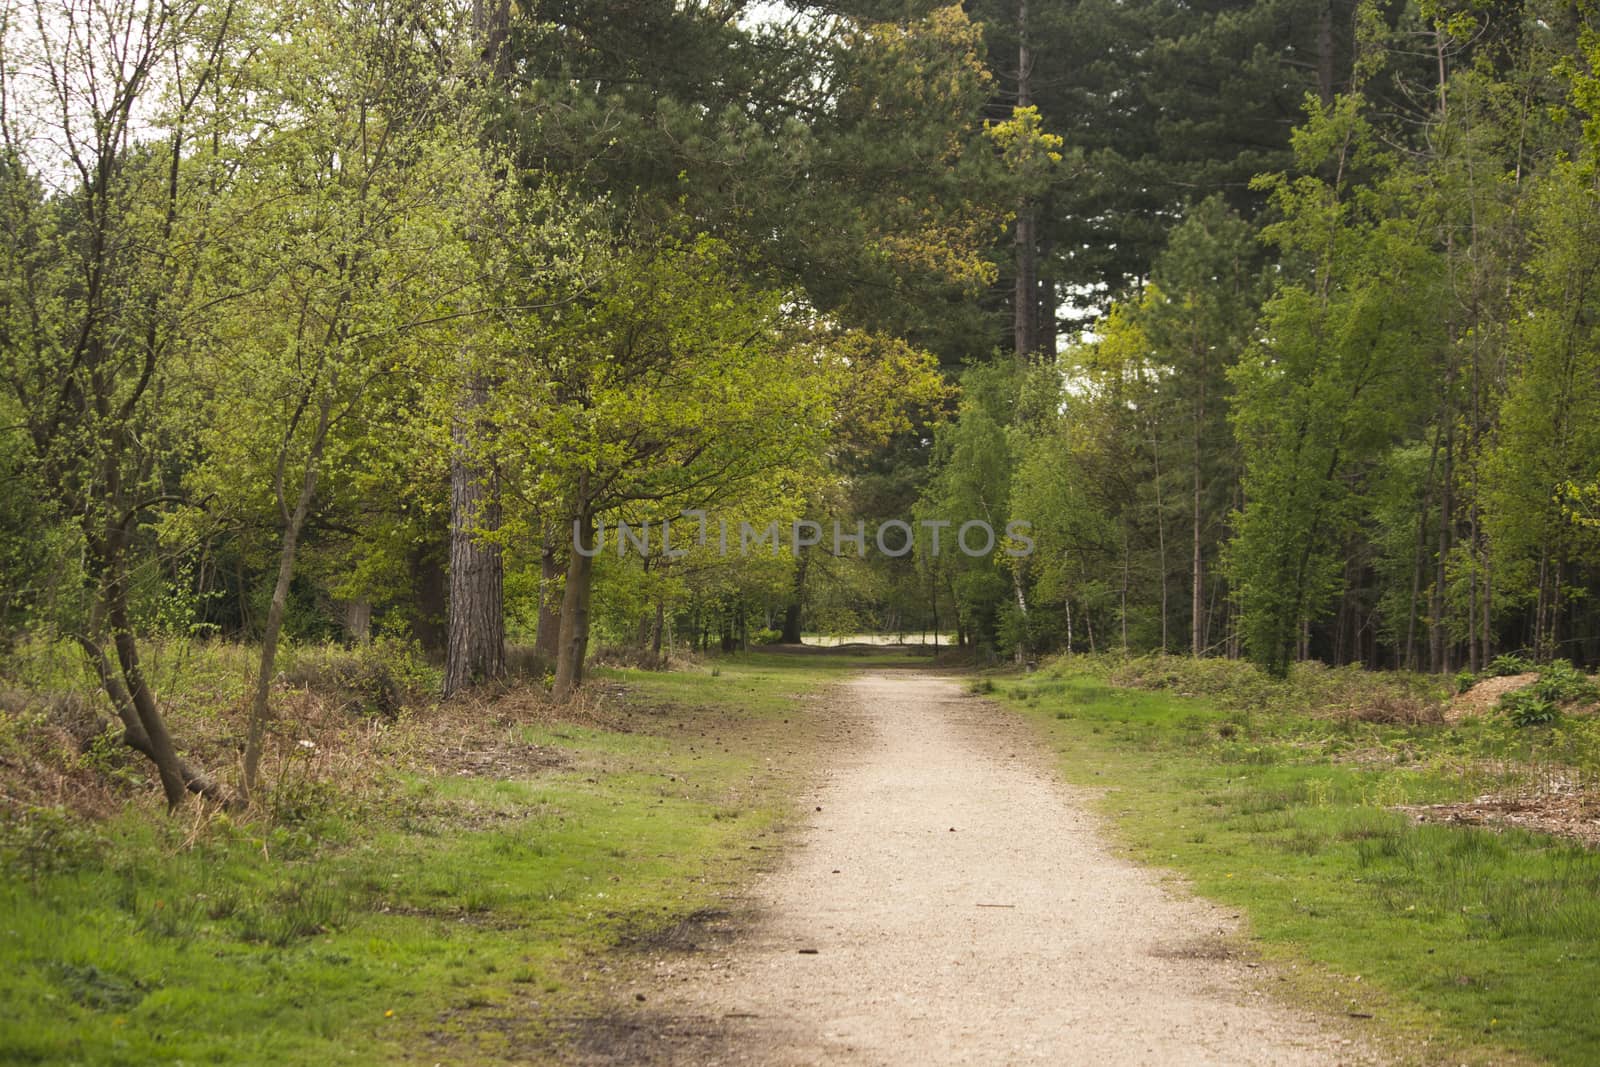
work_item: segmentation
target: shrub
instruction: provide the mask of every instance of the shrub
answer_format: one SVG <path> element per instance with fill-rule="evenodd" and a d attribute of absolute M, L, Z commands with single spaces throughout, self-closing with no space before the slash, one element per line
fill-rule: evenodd
<path fill-rule="evenodd" d="M 1502 653 L 1493 658 L 1480 674 L 1485 678 L 1507 676 L 1531 672 L 1536 669 L 1536 664 L 1522 652 Z"/>
<path fill-rule="evenodd" d="M 1513 724 L 1519 727 L 1551 724 L 1561 717 L 1558 705 L 1537 693 L 1538 686 L 1529 686 L 1508 693 L 1501 697 L 1497 707 L 1506 713 Z"/>
<path fill-rule="evenodd" d="M 1555 660 L 1543 667 L 1533 688 L 1546 700 L 1559 704 L 1594 701 L 1600 695 L 1600 689 L 1581 671 L 1565 660 Z"/>
<path fill-rule="evenodd" d="M 782 633 L 777 630 L 764 628 L 755 631 L 749 636 L 752 644 L 760 646 L 776 645 L 782 642 Z"/>
<path fill-rule="evenodd" d="M 409 698 L 437 690 L 442 684 L 442 673 L 429 663 L 417 642 L 384 635 L 368 644 L 349 650 L 333 645 L 287 649 L 290 662 L 282 674 L 285 683 L 336 699 L 348 711 L 394 717 Z"/>
<path fill-rule="evenodd" d="M 1600 689 L 1581 671 L 1565 660 L 1556 660 L 1542 667 L 1536 683 L 1508 693 L 1500 698 L 1496 708 L 1506 714 L 1516 726 L 1546 725 L 1559 719 L 1562 705 L 1593 701 L 1600 697 Z"/>

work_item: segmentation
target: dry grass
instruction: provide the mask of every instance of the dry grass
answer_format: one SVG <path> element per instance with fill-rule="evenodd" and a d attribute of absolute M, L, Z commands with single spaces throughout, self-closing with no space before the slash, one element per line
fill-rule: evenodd
<path fill-rule="evenodd" d="M 603 729 L 626 729 L 614 686 L 592 685 L 566 706 L 552 705 L 537 686 L 489 686 L 446 702 L 439 701 L 413 649 L 322 647 L 293 649 L 274 684 L 255 815 L 277 822 L 297 823 L 332 805 L 347 810 L 387 801 L 406 774 L 434 773 L 508 778 L 561 765 L 560 754 L 522 741 L 520 727 L 561 722 Z M 147 760 L 123 746 L 108 703 L 78 662 L 75 649 L 29 648 L 0 683 L 0 821 L 18 822 L 45 808 L 85 821 L 104 818 L 131 805 L 158 808 L 162 802 L 158 780 Z M 232 645 L 152 646 L 149 672 L 175 738 L 187 760 L 234 790 L 240 780 L 254 650 Z"/>

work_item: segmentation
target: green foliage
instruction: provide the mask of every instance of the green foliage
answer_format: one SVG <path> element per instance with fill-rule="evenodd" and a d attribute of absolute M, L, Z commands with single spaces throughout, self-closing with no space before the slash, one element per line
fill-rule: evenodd
<path fill-rule="evenodd" d="M 1282 675 L 1292 658 L 1299 629 L 1323 617 L 1340 586 L 1343 544 L 1352 532 L 1360 472 L 1409 430 L 1418 414 L 1426 355 L 1442 343 L 1436 319 L 1426 314 L 1440 281 L 1439 264 L 1408 208 L 1409 180 L 1378 146 L 1359 97 L 1351 95 L 1328 107 L 1308 103 L 1308 122 L 1293 135 L 1301 176 L 1260 178 L 1283 217 L 1264 232 L 1294 268 L 1265 307 L 1261 342 L 1230 372 L 1240 395 L 1233 422 L 1245 454 L 1244 503 L 1227 559 L 1239 596 L 1246 649 L 1267 670 Z"/>
<path fill-rule="evenodd" d="M 962 523 L 981 520 L 999 535 L 1009 523 L 1015 419 L 1021 368 L 1005 360 L 970 369 L 962 375 L 960 406 L 955 420 L 938 428 L 933 441 L 932 476 L 915 509 L 918 560 L 935 591 L 948 588 L 968 633 L 981 648 L 1014 647 L 1015 634 L 1002 646 L 1001 621 L 1010 609 L 1012 584 L 1004 553 L 974 557 L 961 552 L 956 541 Z M 941 537 L 938 552 L 934 553 L 932 540 L 936 529 Z"/>
<path fill-rule="evenodd" d="M 0 822 L 0 857 L 4 858 L 6 868 L 35 882 L 42 876 L 79 867 L 97 854 L 103 843 L 91 826 L 87 827 L 62 808 L 31 807 L 24 810 L 9 812 Z"/>
<path fill-rule="evenodd" d="M 1534 661 L 1520 652 L 1501 653 L 1492 658 L 1481 673 L 1483 677 L 1494 677 L 1507 676 L 1531 672 L 1537 668 Z"/>
<path fill-rule="evenodd" d="M 1539 676 L 1535 682 L 1503 694 L 1496 705 L 1497 710 L 1505 713 L 1510 721 L 1519 727 L 1553 724 L 1561 718 L 1561 707 L 1581 703 L 1591 703 L 1600 698 L 1600 689 L 1590 677 L 1565 660 L 1555 660 L 1539 668 Z"/>
<path fill-rule="evenodd" d="M 1561 712 L 1558 703 L 1550 699 L 1541 692 L 1539 687 L 1535 685 L 1512 691 L 1503 695 L 1497 704 L 1497 710 L 1503 712 L 1513 724 L 1519 727 L 1550 725 L 1559 720 Z"/>
<path fill-rule="evenodd" d="M 1563 706 L 1593 702 L 1600 697 L 1600 688 L 1584 673 L 1565 660 L 1555 660 L 1538 668 L 1539 674 L 1536 682 L 1502 694 L 1495 709 L 1504 713 L 1513 724 L 1520 727 L 1552 724 L 1560 720 Z M 1500 674 L 1513 674 L 1532 669 L 1532 665 L 1519 656 L 1501 656 L 1489 668 Z"/>

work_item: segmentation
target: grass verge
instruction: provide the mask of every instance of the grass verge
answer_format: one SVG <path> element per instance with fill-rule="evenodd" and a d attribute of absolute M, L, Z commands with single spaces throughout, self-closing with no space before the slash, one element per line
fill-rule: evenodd
<path fill-rule="evenodd" d="M 1575 719 L 1550 727 L 1517 729 L 1502 716 L 1394 724 L 1313 708 L 1283 711 L 1241 700 L 1224 709 L 1212 698 L 1115 687 L 1107 664 L 1063 662 L 1024 678 L 998 678 L 983 688 L 1034 719 L 1055 749 L 1070 782 L 1104 789 L 1101 809 L 1137 859 L 1180 872 L 1198 893 L 1239 908 L 1263 954 L 1286 965 L 1310 962 L 1295 981 L 1319 1004 L 1366 1019 L 1391 1037 L 1406 1034 L 1401 1057 L 1422 1062 L 1503 1063 L 1537 1059 L 1572 1065 L 1600 1063 L 1600 1016 L 1593 1011 L 1600 975 L 1600 854 L 1570 841 L 1536 833 L 1416 823 L 1396 807 L 1450 801 L 1552 779 L 1592 787 L 1600 760 L 1600 722 Z"/>
<path fill-rule="evenodd" d="M 367 723 L 358 741 L 395 769 L 351 792 L 321 773 L 278 777 L 270 819 L 242 823 L 195 806 L 171 820 L 138 801 L 100 819 L 36 805 L 0 824 L 5 863 L 0 892 L 0 1058 L 9 1063 L 301 1063 L 490 1062 L 516 1057 L 545 1040 L 550 1020 L 588 1004 L 586 973 L 609 947 L 674 925 L 716 899 L 748 872 L 752 843 L 780 827 L 789 811 L 789 789 L 810 753 L 802 696 L 858 667 L 852 658 L 750 655 L 681 673 L 603 672 L 584 716 L 571 722 L 518 691 L 484 707 L 460 709 L 421 708 Z M 8 717 L 12 747 L 0 751 L 26 754 L 27 712 Z M 287 749 L 316 761 L 323 748 L 290 740 Z"/>

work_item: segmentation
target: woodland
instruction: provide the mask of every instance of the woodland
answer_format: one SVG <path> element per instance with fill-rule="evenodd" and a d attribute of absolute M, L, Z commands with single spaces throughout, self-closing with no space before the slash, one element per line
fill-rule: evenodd
<path fill-rule="evenodd" d="M 0 653 L 65 647 L 98 679 L 123 741 L 151 761 L 170 806 L 192 793 L 250 799 L 286 651 L 336 641 L 433 667 L 444 697 L 523 671 L 568 700 L 602 648 L 658 664 L 673 652 L 797 642 L 806 634 L 932 635 L 985 663 L 1108 649 L 1249 660 L 1280 677 L 1297 661 L 1476 675 L 1504 653 L 1593 665 L 1600 650 L 1600 25 L 1588 1 L 1166 0 L 748 3 L 737 0 L 287 0 L 3 0 L 0 40 Z M 237 784 L 187 760 L 145 665 L 151 648 L 173 641 L 245 644 L 250 695 Z M 700 515 L 754 524 L 915 523 L 917 550 L 895 557 L 815 546 L 756 553 L 572 551 L 607 530 Z M 925 538 L 975 519 L 1030 529 L 1031 553 L 934 553 Z"/>

